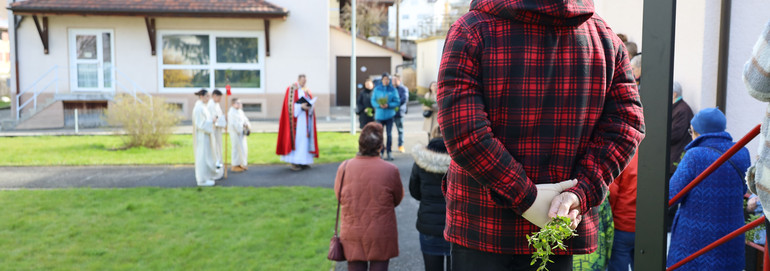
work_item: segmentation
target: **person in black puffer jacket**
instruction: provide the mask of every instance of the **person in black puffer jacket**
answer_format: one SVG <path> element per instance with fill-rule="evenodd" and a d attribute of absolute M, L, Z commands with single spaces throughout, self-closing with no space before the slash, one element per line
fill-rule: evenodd
<path fill-rule="evenodd" d="M 450 270 L 450 243 L 444 240 L 443 233 L 445 225 L 446 203 L 441 188 L 442 179 L 448 169 L 451 159 L 448 154 L 442 137 L 436 126 L 433 133 L 433 138 L 426 147 L 419 145 L 415 146 L 412 152 L 415 161 L 411 174 L 409 188 L 411 195 L 420 202 L 416 227 L 420 233 L 420 242 L 426 271 L 443 270 L 446 261 L 446 270 Z"/>

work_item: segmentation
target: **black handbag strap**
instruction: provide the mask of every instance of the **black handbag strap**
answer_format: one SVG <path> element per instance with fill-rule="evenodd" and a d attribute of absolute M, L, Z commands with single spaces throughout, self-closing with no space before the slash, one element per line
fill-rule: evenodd
<path fill-rule="evenodd" d="M 337 208 L 335 225 L 334 232 L 334 236 L 338 238 L 338 231 L 339 217 L 340 211 L 341 193 L 343 186 L 345 173 L 346 169 L 346 165 L 349 160 L 346 160 L 342 165 L 343 170 L 340 182 L 338 201 Z"/>
<path fill-rule="evenodd" d="M 742 180 L 745 179 L 745 173 L 738 169 L 740 168 L 732 161 L 732 158 L 728 159 L 727 162 L 729 162 L 735 170 L 738 173 Z M 725 154 L 722 151 L 713 147 L 708 146 L 704 146 L 704 147 L 715 151 L 719 153 L 721 155 Z"/>

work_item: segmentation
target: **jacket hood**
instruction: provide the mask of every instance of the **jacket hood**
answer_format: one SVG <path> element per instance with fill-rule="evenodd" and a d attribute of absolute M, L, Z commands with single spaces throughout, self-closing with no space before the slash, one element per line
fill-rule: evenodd
<path fill-rule="evenodd" d="M 447 172 L 450 164 L 451 160 L 450 156 L 448 154 L 432 151 L 423 146 L 419 144 L 413 147 L 412 154 L 416 164 L 421 168 L 431 173 L 436 173 L 443 174 Z"/>
<path fill-rule="evenodd" d="M 479 11 L 503 18 L 510 19 L 530 24 L 561 26 L 576 26 L 581 24 L 593 16 L 594 12 L 594 8 L 592 0 L 473 0 L 470 10 Z"/>

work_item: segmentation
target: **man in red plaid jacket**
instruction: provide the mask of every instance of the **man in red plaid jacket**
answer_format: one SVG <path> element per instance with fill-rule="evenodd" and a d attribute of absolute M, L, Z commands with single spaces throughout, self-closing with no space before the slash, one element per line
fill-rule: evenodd
<path fill-rule="evenodd" d="M 469 12 L 452 25 L 446 40 L 439 73 L 438 118 L 452 161 L 443 185 L 447 203 L 445 238 L 452 243 L 452 270 L 530 270 L 532 249 L 524 236 L 535 232 L 551 217 L 558 215 L 571 217 L 579 235 L 566 241 L 567 250 L 556 250 L 550 270 L 571 270 L 572 254 L 592 253 L 597 247 L 597 207 L 604 199 L 610 183 L 626 166 L 644 135 L 642 105 L 623 43 L 594 11 L 592 0 L 551 1 L 539 0 L 473 0 Z"/>

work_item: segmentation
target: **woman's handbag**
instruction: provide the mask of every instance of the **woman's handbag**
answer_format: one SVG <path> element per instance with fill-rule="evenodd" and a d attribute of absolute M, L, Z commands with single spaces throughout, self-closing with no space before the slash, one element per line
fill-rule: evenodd
<path fill-rule="evenodd" d="M 346 260 L 341 242 L 338 233 L 340 206 L 341 193 L 344 181 L 344 176 L 346 168 L 347 161 L 345 161 L 342 166 L 343 168 L 340 185 L 339 192 L 336 220 L 335 224 L 334 235 L 330 241 L 329 252 L 327 258 L 333 261 L 344 261 Z"/>
<path fill-rule="evenodd" d="M 422 115 L 423 115 L 424 118 L 430 118 L 432 116 L 433 110 L 424 110 Z"/>

